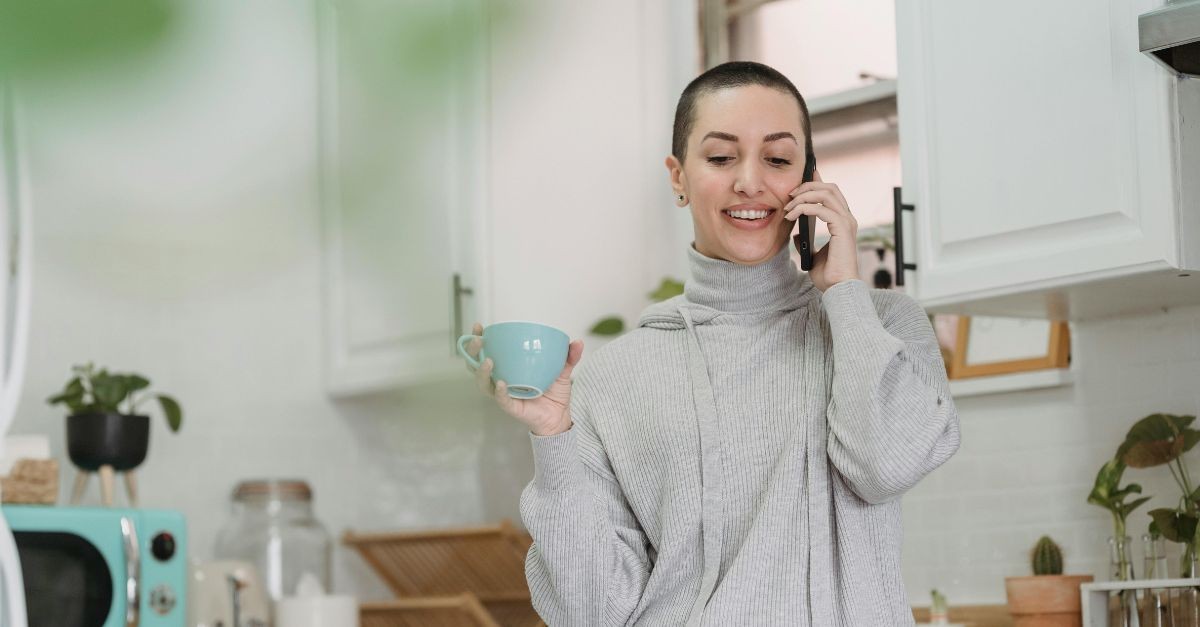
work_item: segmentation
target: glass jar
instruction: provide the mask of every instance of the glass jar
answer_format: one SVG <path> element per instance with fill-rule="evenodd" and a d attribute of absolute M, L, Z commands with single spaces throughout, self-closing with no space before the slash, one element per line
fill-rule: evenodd
<path fill-rule="evenodd" d="M 1141 627 L 1174 627 L 1171 612 L 1170 592 L 1166 589 L 1149 588 L 1143 591 L 1141 618 Z M 1164 537 L 1142 534 L 1143 550 L 1143 580 L 1156 580 L 1167 579 L 1167 562 Z"/>
<path fill-rule="evenodd" d="M 1113 627 L 1137 627 L 1140 622 L 1138 597 L 1135 590 L 1121 590 L 1110 593 L 1109 604 L 1109 615 L 1108 626 Z M 1119 537 L 1108 537 L 1110 556 L 1110 572 L 1113 580 L 1122 581 L 1133 581 L 1134 575 L 1131 558 L 1132 540 L 1129 536 Z"/>
<path fill-rule="evenodd" d="M 217 559 L 238 559 L 247 561 L 254 565 L 272 599 L 277 601 L 283 597 L 294 595 L 297 583 L 306 571 L 317 577 L 326 591 L 331 590 L 331 537 L 312 513 L 312 490 L 306 482 L 299 480 L 252 480 L 239 483 L 232 494 L 232 516 L 218 533 L 215 550 Z"/>

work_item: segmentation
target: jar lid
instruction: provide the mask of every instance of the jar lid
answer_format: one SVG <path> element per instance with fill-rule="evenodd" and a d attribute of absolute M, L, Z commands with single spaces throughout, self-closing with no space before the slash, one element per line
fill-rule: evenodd
<path fill-rule="evenodd" d="M 271 479 L 262 479 L 258 480 L 246 480 L 239 483 L 232 494 L 234 501 L 257 500 L 267 498 L 273 498 L 284 500 L 310 501 L 312 497 L 312 491 L 309 485 L 304 480 L 292 479 L 279 480 Z"/>

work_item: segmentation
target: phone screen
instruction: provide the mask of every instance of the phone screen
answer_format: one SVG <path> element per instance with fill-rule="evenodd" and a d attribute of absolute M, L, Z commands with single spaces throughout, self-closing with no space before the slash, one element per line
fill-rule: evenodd
<path fill-rule="evenodd" d="M 811 270 L 816 222 L 816 217 L 809 215 L 801 215 L 797 221 L 798 232 L 793 238 L 794 244 L 800 256 L 802 270 L 807 271 Z M 813 173 L 816 167 L 815 156 L 810 155 L 807 159 L 802 182 L 806 183 L 813 180 Z"/>

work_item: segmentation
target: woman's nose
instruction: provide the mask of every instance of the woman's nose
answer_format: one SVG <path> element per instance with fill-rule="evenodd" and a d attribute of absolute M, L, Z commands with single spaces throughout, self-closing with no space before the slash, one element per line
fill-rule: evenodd
<path fill-rule="evenodd" d="M 763 175 L 758 164 L 751 160 L 747 159 L 742 161 L 739 165 L 734 186 L 734 191 L 752 197 L 762 192 L 764 188 Z"/>

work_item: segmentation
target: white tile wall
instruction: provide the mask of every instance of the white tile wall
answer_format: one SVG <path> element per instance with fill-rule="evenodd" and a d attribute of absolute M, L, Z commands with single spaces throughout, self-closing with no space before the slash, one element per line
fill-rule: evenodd
<path fill-rule="evenodd" d="M 1200 307 L 1189 307 L 1149 314 L 1072 324 L 1074 385 L 1061 388 L 973 397 L 958 400 L 963 442 L 958 454 L 916 487 L 904 498 L 904 573 L 911 602 L 928 605 L 931 587 L 947 593 L 951 604 L 1005 603 L 1004 577 L 1030 574 L 1027 553 L 1041 534 L 1050 535 L 1064 547 L 1066 571 L 1108 578 L 1107 538 L 1112 535 L 1111 516 L 1104 510 L 1085 502 L 1101 463 L 1112 456 L 1132 422 L 1157 412 L 1200 414 Z M 1180 495 L 1166 468 L 1126 471 L 1125 480 L 1140 483 L 1154 499 L 1129 516 L 1128 528 L 1135 541 L 1135 569 L 1141 571 L 1140 535 L 1145 532 L 1150 508 L 1173 506 Z M 1195 451 L 1187 456 L 1194 477 L 1200 478 L 1200 461 Z M 1169 546 L 1170 555 L 1175 555 L 1179 547 Z"/>

